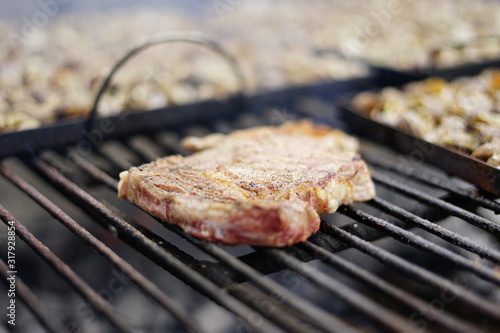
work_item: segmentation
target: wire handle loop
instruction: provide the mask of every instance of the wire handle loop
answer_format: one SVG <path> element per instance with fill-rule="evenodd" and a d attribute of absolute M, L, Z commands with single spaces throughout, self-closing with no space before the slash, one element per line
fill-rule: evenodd
<path fill-rule="evenodd" d="M 133 48 L 115 64 L 103 82 L 96 96 L 90 113 L 87 122 L 87 130 L 91 130 L 97 118 L 97 110 L 101 99 L 109 85 L 115 73 L 134 56 L 152 46 L 165 43 L 178 42 L 186 42 L 196 44 L 210 49 L 221 55 L 229 64 L 238 82 L 240 94 L 244 97 L 248 92 L 248 87 L 242 71 L 235 58 L 230 54 L 220 45 L 203 34 L 194 32 L 184 32 L 180 33 L 174 33 L 166 35 L 154 37 L 147 41 Z"/>

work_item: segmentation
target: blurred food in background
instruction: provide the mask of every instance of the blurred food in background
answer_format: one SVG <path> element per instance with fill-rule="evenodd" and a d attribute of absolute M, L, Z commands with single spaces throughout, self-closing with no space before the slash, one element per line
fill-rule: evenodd
<path fill-rule="evenodd" d="M 500 69 L 490 69 L 474 77 L 464 77 L 458 78 L 449 83 L 439 78 L 430 78 L 423 81 L 409 83 L 400 90 L 392 87 L 384 88 L 380 93 L 364 92 L 357 95 L 354 100 L 355 107 L 372 119 L 398 128 L 406 132 L 436 144 L 454 148 L 478 158 L 495 167 L 500 167 Z"/>
<path fill-rule="evenodd" d="M 500 3 L 496 1 L 443 0 L 439 1 L 380 0 L 320 1 L 252 1 L 239 3 L 222 12 L 213 6 L 207 6 L 202 13 L 192 13 L 172 7 L 133 7 L 110 11 L 94 11 L 83 15 L 71 13 L 55 16 L 47 25 L 28 36 L 23 36 L 20 30 L 6 22 L 0 22 L 0 62 L 0 132 L 33 128 L 63 119 L 70 119 L 87 114 L 101 81 L 116 61 L 132 47 L 159 33 L 186 30 L 203 32 L 219 43 L 239 61 L 252 92 L 294 85 L 365 76 L 370 72 L 367 63 L 402 69 L 450 66 L 492 58 L 500 58 Z M 124 109 L 142 110 L 212 98 L 223 98 L 238 91 L 236 81 L 225 61 L 211 51 L 196 46 L 179 44 L 154 47 L 135 58 L 118 74 L 101 105 L 101 115 L 114 115 Z"/>

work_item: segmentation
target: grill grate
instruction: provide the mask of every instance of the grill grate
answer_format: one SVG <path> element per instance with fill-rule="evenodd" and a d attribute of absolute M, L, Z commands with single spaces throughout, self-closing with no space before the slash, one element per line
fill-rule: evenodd
<path fill-rule="evenodd" d="M 427 202 L 440 208 L 448 210 L 450 214 L 461 218 L 474 225 L 484 229 L 498 236 L 500 229 L 500 225 L 470 212 L 464 209 L 452 204 L 411 187 L 403 185 L 385 175 L 379 174 L 375 174 L 371 176 L 375 181 L 386 186 L 388 186 L 395 190 L 422 201 Z"/>
<path fill-rule="evenodd" d="M 229 331 L 290 332 L 329 332 L 394 331 L 421 332 L 427 330 L 462 332 L 494 331 L 500 323 L 499 276 L 498 224 L 495 217 L 489 218 L 475 212 L 478 207 L 493 214 L 500 212 L 500 203 L 467 188 L 468 184 L 457 184 L 439 172 L 407 165 L 404 161 L 379 156 L 385 153 L 377 146 L 365 145 L 363 154 L 373 172 L 379 195 L 370 202 L 341 208 L 334 216 L 325 217 L 320 230 L 305 243 L 283 249 L 248 248 L 246 254 L 237 254 L 238 250 L 208 243 L 185 234 L 176 226 L 156 222 L 129 203 L 112 199 L 116 194 L 118 171 L 163 155 L 182 152 L 178 144 L 178 134 L 198 130 L 209 132 L 219 129 L 232 129 L 248 123 L 271 123 L 276 121 L 275 113 L 263 111 L 259 114 L 248 114 L 202 122 L 197 126 L 117 138 L 113 142 L 113 148 L 119 146 L 126 154 L 110 148 L 111 139 L 83 158 L 76 146 L 68 146 L 61 150 L 46 150 L 36 155 L 6 158 L 0 168 L 0 173 L 73 233 L 122 272 L 151 300 L 151 307 L 164 309 L 179 330 L 195 332 L 209 331 L 205 322 L 196 318 L 159 284 L 128 262 L 118 245 L 127 245 L 178 279 L 176 283 L 188 285 L 233 314 L 235 322 Z M 65 250 L 48 249 L 42 240 L 44 234 L 34 235 L 5 206 L 0 206 L 0 217 L 5 223 L 16 221 L 16 234 L 70 284 L 69 292 L 78 292 L 114 330 L 129 332 L 149 329 L 134 326 L 121 312 L 118 305 L 106 299 L 72 267 L 74 263 L 63 260 Z M 66 319 L 47 308 L 44 295 L 28 281 L 21 269 L 17 278 L 17 295 L 38 320 L 41 328 L 51 332 L 71 331 Z M 95 230 L 85 226 L 64 210 L 57 200 L 45 195 L 47 188 L 56 190 L 99 225 Z M 21 161 L 28 167 L 29 175 L 23 175 L 12 166 Z M 284 281 L 290 280 L 303 282 L 304 293 Z M 462 230 L 449 223 L 435 224 L 453 215 L 452 223 L 470 228 Z M 100 229 L 113 231 L 114 235 L 102 238 Z M 8 269 L 2 261 L 0 269 L 5 281 Z M 276 276 L 282 272 L 293 274 L 277 281 Z M 439 266 L 450 267 L 450 273 L 440 271 Z M 173 244 L 174 234 L 184 241 Z M 405 184 L 397 181 L 404 176 Z M 288 113 L 296 118 L 300 114 Z M 342 304 L 340 311 L 335 304 Z"/>
<path fill-rule="evenodd" d="M 57 206 L 38 191 L 22 179 L 4 167 L 0 165 L 0 173 L 9 180 L 28 194 L 31 198 L 45 209 L 75 234 L 104 256 L 138 285 L 161 306 L 170 312 L 177 319 L 193 331 L 202 331 L 197 324 L 176 307 L 174 303 L 165 296 L 155 285 L 123 259 L 95 237 L 82 227 L 74 220 Z M 58 267 L 64 267 L 64 272 L 60 270 L 60 274 L 72 280 L 72 284 L 81 284 L 71 271 L 66 267 L 52 254 L 43 248 L 43 244 L 37 242 L 21 224 L 18 220 L 15 224 L 22 229 L 18 231 L 21 237 L 29 244 L 36 246 L 36 251 L 45 251 L 40 255 Z M 83 295 L 88 298 L 99 298 L 99 303 L 94 304 L 101 310 L 103 302 L 102 298 L 95 294 L 89 291 Z M 8 221 L 15 220 L 14 217 L 3 208 L 0 211 L 2 218 Z M 116 313 L 111 318 L 114 324 L 119 328 L 125 327 L 121 321 L 116 321 Z M 27 237 L 31 237 L 31 241 L 27 241 Z"/>

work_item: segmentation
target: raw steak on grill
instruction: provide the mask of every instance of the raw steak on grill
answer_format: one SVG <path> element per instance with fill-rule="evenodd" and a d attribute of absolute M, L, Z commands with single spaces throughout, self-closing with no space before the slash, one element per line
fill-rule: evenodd
<path fill-rule="evenodd" d="M 375 192 L 366 163 L 357 155 L 358 141 L 340 131 L 305 120 L 298 122 L 290 122 L 278 127 L 267 126 L 235 131 L 229 135 L 215 134 L 200 138 L 190 137 L 183 140 L 183 146 L 198 152 L 186 157 L 178 155 L 165 157 L 121 173 L 118 196 L 129 200 L 151 214 L 167 222 L 177 224 L 189 234 L 211 241 L 234 245 L 245 244 L 264 246 L 284 246 L 304 241 L 319 228 L 320 221 L 319 214 L 334 213 L 340 205 L 374 198 Z"/>

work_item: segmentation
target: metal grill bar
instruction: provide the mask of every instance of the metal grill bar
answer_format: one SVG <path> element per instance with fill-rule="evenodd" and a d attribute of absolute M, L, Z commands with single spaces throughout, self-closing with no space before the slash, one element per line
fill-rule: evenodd
<path fill-rule="evenodd" d="M 82 157 L 72 149 L 67 149 L 66 155 L 88 174 L 94 179 L 104 184 L 112 190 L 116 191 L 118 185 L 118 181 L 110 176 Z"/>
<path fill-rule="evenodd" d="M 431 176 L 421 171 L 401 163 L 393 163 L 390 161 L 372 153 L 363 153 L 363 158 L 369 163 L 387 170 L 402 174 L 419 181 L 437 188 L 443 189 L 473 201 L 482 207 L 489 209 L 498 214 L 500 213 L 500 203 L 482 196 L 470 190 L 466 190 L 452 185 L 448 182 L 442 180 L 436 177 Z"/>
<path fill-rule="evenodd" d="M 419 312 L 429 320 L 434 321 L 455 332 L 469 333 L 475 331 L 479 332 L 477 327 L 473 326 L 457 317 L 442 311 L 433 307 L 429 307 L 427 303 L 421 299 L 387 282 L 368 271 L 346 260 L 339 256 L 329 252 L 323 248 L 313 243 L 307 241 L 301 245 L 315 255 L 313 256 L 338 269 L 352 277 L 380 291 L 398 301 L 412 310 Z"/>
<path fill-rule="evenodd" d="M 389 187 L 401 193 L 403 193 L 418 200 L 431 204 L 446 210 L 453 215 L 461 218 L 473 225 L 481 228 L 495 235 L 500 235 L 500 225 L 491 221 L 452 204 L 423 192 L 412 187 L 407 186 L 389 177 L 378 172 L 372 172 L 372 177 L 374 181 Z"/>
<path fill-rule="evenodd" d="M 277 324 L 282 329 L 287 332 L 295 333 L 316 332 L 343 332 L 341 327 L 345 327 L 348 332 L 361 333 L 360 331 L 349 327 L 349 325 L 341 325 L 338 329 L 335 325 L 327 329 L 317 329 L 317 325 L 310 325 L 302 313 L 294 311 L 273 299 L 266 294 L 257 289 L 252 286 L 242 285 L 235 285 L 232 283 L 224 287 L 231 295 L 252 307 L 254 309 L 259 312 L 266 318 Z M 267 330 L 260 327 L 259 331 L 264 332 Z M 304 318 L 306 322 L 299 321 Z"/>
<path fill-rule="evenodd" d="M 496 250 L 478 244 L 472 241 L 468 238 L 451 231 L 439 225 L 435 224 L 412 213 L 385 200 L 381 198 L 377 197 L 368 202 L 368 203 L 385 211 L 414 224 L 451 243 L 452 244 L 459 246 L 483 257 L 487 258 L 496 263 L 500 263 L 500 252 Z"/>
<path fill-rule="evenodd" d="M 267 311 L 267 307 L 262 307 L 262 299 L 253 296 L 238 286 L 234 286 L 234 282 L 228 279 L 221 279 L 220 275 L 216 277 L 209 274 L 206 276 L 222 287 L 227 288 L 228 292 L 252 307 L 277 324 L 291 332 L 298 332 L 311 331 L 311 328 L 305 328 L 295 319 L 288 316 L 282 316 L 276 311 Z M 308 311 L 306 303 L 303 303 L 304 307 L 300 311 L 307 314 L 314 314 L 314 316 L 309 318 L 311 324 L 327 332 L 336 331 L 343 328 L 347 332 L 357 332 L 356 329 L 338 319 L 330 316 L 322 316 L 323 310 L 314 306 L 313 309 Z M 118 182 L 73 152 L 71 158 L 81 167 L 85 170 L 90 172 L 105 183 L 116 193 Z M 134 227 L 138 229 L 148 237 L 164 245 L 168 243 L 153 233 L 141 226 L 132 222 L 134 221 L 129 221 Z M 204 270 L 199 270 L 199 267 L 194 267 L 201 273 L 207 275 Z M 173 248 L 167 248 L 168 251 L 173 252 Z M 278 310 L 277 306 L 272 309 Z M 181 237 L 185 233 L 180 233 Z M 326 322 L 321 322 L 322 318 Z"/>
<path fill-rule="evenodd" d="M 17 275 L 15 280 L 16 292 L 16 298 L 19 297 L 24 303 L 33 313 L 37 319 L 45 329 L 49 332 L 56 333 L 65 331 L 64 329 L 60 321 L 59 321 L 52 316 L 42 304 L 39 299 Z M 10 276 L 8 267 L 4 261 L 0 260 L 0 273 L 3 277 L 2 281 L 7 285 L 8 284 L 7 279 Z"/>
<path fill-rule="evenodd" d="M 195 270 L 185 264 L 170 253 L 163 249 L 130 224 L 118 216 L 111 210 L 75 184 L 69 180 L 58 171 L 41 160 L 37 158 L 33 158 L 28 162 L 31 166 L 54 185 L 57 185 L 63 192 L 67 193 L 79 203 L 90 208 L 93 212 L 127 236 L 136 248 L 155 262 L 171 272 L 189 285 L 195 288 L 240 317 L 245 321 L 247 325 L 257 330 L 262 329 L 262 327 L 257 327 L 253 319 L 260 317 L 257 313 L 235 299 L 225 290 L 220 288 Z M 265 321 L 265 323 L 270 325 L 270 322 Z"/>
<path fill-rule="evenodd" d="M 159 157 L 163 155 L 162 150 L 159 146 L 153 144 L 149 138 L 144 136 L 139 136 L 131 138 L 128 142 L 127 146 L 131 147 L 135 153 L 140 154 L 141 158 L 146 161 L 152 161 Z"/>
<path fill-rule="evenodd" d="M 119 330 L 123 332 L 132 333 L 131 325 L 124 320 L 106 300 L 105 300 L 82 279 L 68 266 L 29 231 L 27 228 L 0 204 L 0 217 L 7 225 L 9 221 L 14 221 L 16 226 L 15 233 L 41 257 L 58 273 L 72 285 L 97 311 L 101 311 L 111 324 Z"/>
<path fill-rule="evenodd" d="M 293 294 L 285 288 L 272 280 L 265 277 L 254 269 L 233 256 L 227 252 L 211 243 L 205 242 L 190 236 L 185 233 L 178 227 L 169 224 L 161 223 L 166 227 L 187 240 L 216 259 L 243 275 L 260 287 L 268 292 L 281 302 L 285 302 L 296 310 L 308 316 L 311 324 L 325 331 L 330 331 L 334 328 L 335 331 L 339 330 L 343 332 L 353 332 L 356 330 L 342 321 L 306 300 L 298 296 Z"/>
<path fill-rule="evenodd" d="M 477 311 L 484 315 L 494 319 L 500 322 L 500 306 L 482 298 L 460 286 L 449 281 L 432 272 L 411 263 L 406 260 L 391 253 L 343 230 L 327 222 L 322 222 L 322 230 L 333 237 L 343 240 L 368 255 L 394 268 L 400 272 L 405 274 L 412 279 L 416 279 L 441 291 L 447 293 L 469 305 Z"/>
<path fill-rule="evenodd" d="M 161 306 L 169 312 L 188 329 L 193 332 L 202 332 L 200 324 L 191 318 L 179 308 L 167 297 L 162 292 L 159 288 L 103 243 L 81 226 L 73 219 L 47 198 L 21 178 L 0 163 L 0 173 L 30 197 L 77 236 L 82 239 L 94 249 L 106 258 L 122 271 L 136 284 Z"/>
<path fill-rule="evenodd" d="M 99 150 L 95 152 L 100 155 L 102 157 L 112 160 L 113 163 L 122 170 L 126 170 L 134 166 L 133 164 L 124 158 L 120 156 L 113 154 L 106 154 L 106 153 Z"/>
<path fill-rule="evenodd" d="M 301 319 L 304 319 L 302 313 L 284 313 L 291 310 L 278 303 L 272 303 L 272 310 L 263 304 L 268 304 L 272 300 L 265 294 L 257 295 L 258 290 L 252 288 L 251 292 L 248 286 L 238 285 L 225 274 L 233 271 L 222 271 L 221 265 L 213 265 L 213 263 L 208 263 L 204 261 L 198 261 L 169 243 L 164 239 L 145 228 L 135 224 L 133 221 L 127 221 L 167 251 L 173 254 L 181 260 L 187 263 L 198 272 L 222 288 L 223 288 L 236 298 L 250 306 L 288 332 L 294 333 L 313 332 L 318 332 L 310 325 L 305 325 L 296 318 L 300 314 Z M 359 332 L 351 327 L 351 332 Z M 141 249 L 131 244 L 140 252 Z M 343 325 L 349 327 L 348 323 Z M 261 320 L 256 317 L 256 321 Z M 260 330 L 265 331 L 265 327 Z M 335 330 L 331 327 L 330 331 Z M 162 266 L 163 268 L 168 269 L 167 267 Z"/>
<path fill-rule="evenodd" d="M 351 288 L 330 277 L 322 272 L 309 265 L 303 265 L 303 262 L 284 252 L 274 249 L 268 249 L 267 252 L 278 262 L 283 262 L 286 266 L 320 286 L 329 292 L 335 295 L 364 313 L 381 324 L 388 329 L 395 332 L 412 332 L 417 330 L 409 328 L 405 320 L 395 313 L 382 307 L 368 298 Z"/>
<path fill-rule="evenodd" d="M 477 263 L 436 244 L 421 237 L 411 232 L 398 227 L 381 219 L 371 215 L 351 206 L 344 206 L 339 211 L 346 215 L 363 223 L 369 224 L 372 227 L 381 229 L 387 232 L 395 239 L 403 243 L 407 243 L 422 250 L 432 253 L 461 267 L 472 272 L 486 280 L 500 286 L 500 277 L 495 274 L 492 270 L 485 266 Z"/>

